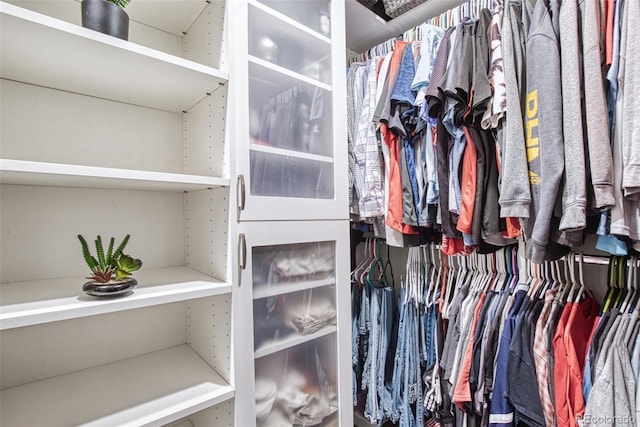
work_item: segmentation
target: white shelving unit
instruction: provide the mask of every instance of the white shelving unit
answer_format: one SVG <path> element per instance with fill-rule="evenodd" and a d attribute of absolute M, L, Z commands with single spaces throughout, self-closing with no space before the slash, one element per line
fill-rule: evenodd
<path fill-rule="evenodd" d="M 164 350 L 16 387 L 3 391 L 2 396 L 3 401 L 2 424 L 7 426 L 22 425 L 50 425 L 52 418 L 59 425 L 108 426 L 123 425 L 149 426 L 166 424 L 182 417 L 225 401 L 234 396 L 234 390 L 186 344 Z M 131 375 L 122 376 L 123 371 Z"/>
<path fill-rule="evenodd" d="M 0 270 L 0 424 L 9 427 L 27 425 L 152 425 L 233 426 L 235 389 L 231 369 L 231 312 L 232 290 L 230 244 L 230 151 L 226 134 L 227 86 L 225 27 L 226 1 L 187 0 L 133 5 L 127 9 L 131 18 L 129 42 L 79 27 L 80 3 L 74 0 L 43 2 L 12 0 L 0 3 L 1 118 L 0 141 L 0 228 L 2 232 Z M 139 286 L 129 295 L 104 299 L 84 295 L 81 289 L 88 271 L 82 259 L 77 233 L 92 241 L 96 235 L 121 239 L 126 233 L 132 236 L 125 252 L 143 260 L 143 268 L 133 274 Z"/>

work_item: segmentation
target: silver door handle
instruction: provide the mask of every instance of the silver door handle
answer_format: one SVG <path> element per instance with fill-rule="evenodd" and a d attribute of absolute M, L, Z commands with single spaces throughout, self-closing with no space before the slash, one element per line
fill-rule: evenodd
<path fill-rule="evenodd" d="M 237 176 L 237 198 L 238 216 L 240 212 L 240 211 L 244 210 L 245 206 L 246 193 L 245 188 L 245 182 L 244 177 L 242 174 Z"/>
<path fill-rule="evenodd" d="M 239 269 L 238 280 L 238 285 L 241 286 L 242 280 L 241 282 L 242 271 L 246 269 L 247 254 L 246 253 L 246 239 L 244 234 L 240 232 L 239 236 L 238 247 L 238 265 Z"/>

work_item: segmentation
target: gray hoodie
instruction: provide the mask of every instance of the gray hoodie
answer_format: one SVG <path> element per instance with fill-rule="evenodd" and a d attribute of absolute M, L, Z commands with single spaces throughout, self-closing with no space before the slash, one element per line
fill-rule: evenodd
<path fill-rule="evenodd" d="M 525 47 L 529 24 L 531 7 L 528 0 L 509 0 L 504 11 L 502 34 L 502 45 L 506 91 L 506 100 L 507 104 L 502 151 L 500 193 L 501 217 L 511 217 L 528 218 L 531 198 L 527 167 L 527 161 L 524 132 L 523 113 L 522 109 L 526 88 L 525 61 Z"/>
<path fill-rule="evenodd" d="M 598 210 L 606 209 L 615 205 L 613 190 L 614 179 L 608 115 L 604 89 L 603 66 L 603 59 L 601 53 L 601 31 L 603 18 L 598 0 L 586 0 L 584 11 L 583 30 L 583 38 L 585 93 L 585 105 L 588 154 L 592 187 L 594 192 L 593 209 Z"/>
<path fill-rule="evenodd" d="M 586 207 L 587 203 L 586 188 L 586 180 L 582 104 L 581 99 L 582 87 L 582 65 L 580 59 L 582 54 L 581 27 L 578 5 L 578 0 L 562 0 L 559 15 L 561 57 L 563 133 L 565 152 L 565 183 L 562 196 L 562 217 L 560 223 L 560 231 L 583 230 L 586 226 Z"/>
<path fill-rule="evenodd" d="M 525 129 L 527 153 L 532 199 L 529 219 L 526 224 L 525 233 L 528 238 L 527 247 L 527 257 L 536 263 L 541 263 L 545 260 L 554 210 L 564 170 L 564 149 L 563 134 L 560 62 L 559 48 L 549 12 L 544 1 L 538 1 L 533 12 L 527 43 L 527 94 L 525 102 Z M 553 235 L 558 230 L 552 230 Z"/>

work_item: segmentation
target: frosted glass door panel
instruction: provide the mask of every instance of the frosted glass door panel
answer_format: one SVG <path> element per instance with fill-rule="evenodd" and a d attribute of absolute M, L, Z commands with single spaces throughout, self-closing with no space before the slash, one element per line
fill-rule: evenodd
<path fill-rule="evenodd" d="M 255 357 L 257 358 L 311 341 L 335 332 L 336 326 L 335 286 L 323 286 L 296 292 L 276 295 L 254 300 L 254 337 Z"/>
<path fill-rule="evenodd" d="M 264 246 L 256 246 L 252 248 L 253 265 L 252 276 L 254 295 L 268 291 L 280 293 L 287 292 L 290 287 L 297 285 L 302 286 L 306 283 L 314 283 L 318 281 L 326 281 L 326 285 L 335 283 L 335 243 L 331 241 Z"/>
<path fill-rule="evenodd" d="M 255 385 L 256 407 L 256 422 L 258 427 L 268 427 L 316 425 L 327 426 L 338 425 L 336 418 L 338 409 L 337 374 L 335 336 L 327 336 L 326 338 L 312 342 L 256 360 L 255 364 L 256 380 Z"/>
<path fill-rule="evenodd" d="M 250 61 L 249 66 L 250 79 L 249 86 L 250 112 L 249 128 L 252 143 L 266 146 L 331 157 L 333 153 L 331 92 L 327 85 L 319 85 L 277 72 L 262 62 Z"/>
<path fill-rule="evenodd" d="M 238 222 L 274 220 L 335 220 L 348 218 L 348 192 L 343 183 L 348 180 L 346 145 L 344 141 L 346 122 L 344 55 L 344 0 L 236 0 L 228 2 L 231 16 L 242 17 L 231 24 L 233 28 L 247 28 L 246 33 L 237 33 L 239 44 L 230 55 L 238 60 L 231 63 L 230 74 L 237 75 L 236 84 L 229 86 L 229 98 L 238 105 L 238 113 L 233 119 L 233 131 L 236 150 L 235 172 L 238 184 Z"/>
<path fill-rule="evenodd" d="M 333 199 L 333 164 L 322 161 L 310 160 L 284 155 L 266 153 L 252 149 L 250 155 L 251 181 L 250 188 L 251 194 L 262 196 L 287 197 L 323 199 Z"/>
<path fill-rule="evenodd" d="M 252 24 L 249 28 L 249 54 L 263 60 L 291 71 L 327 84 L 331 83 L 331 47 L 329 39 L 317 33 L 309 31 L 293 22 L 273 15 L 271 10 L 253 2 L 249 7 L 249 19 Z"/>
<path fill-rule="evenodd" d="M 349 269 L 348 232 L 348 221 L 247 221 L 238 223 L 238 251 L 239 263 L 238 294 L 233 298 L 241 298 L 240 327 L 242 331 L 236 343 L 236 366 L 240 366 L 236 380 L 236 405 L 247 409 L 236 418 L 238 426 L 292 426 L 296 425 L 351 426 L 351 383 L 352 379 L 348 273 Z M 312 414 L 320 414 L 318 419 L 311 423 Z"/>
<path fill-rule="evenodd" d="M 331 36 L 331 21 L 329 9 L 329 0 L 259 0 L 259 2 L 283 14 L 307 27 L 312 30 L 321 34 L 327 37 Z"/>

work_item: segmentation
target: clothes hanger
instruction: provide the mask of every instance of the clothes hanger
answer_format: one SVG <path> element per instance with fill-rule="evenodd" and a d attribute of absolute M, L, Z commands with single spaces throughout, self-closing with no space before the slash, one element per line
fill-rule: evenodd
<path fill-rule="evenodd" d="M 465 274 L 470 282 L 470 287 L 474 292 L 479 290 L 484 277 L 484 272 L 482 260 L 481 258 L 478 262 L 478 265 L 474 267 L 471 263 L 470 257 L 474 254 L 470 254 L 468 255 L 460 257 Z M 475 270 L 471 268 L 475 268 Z"/>
<path fill-rule="evenodd" d="M 550 290 L 558 287 L 562 279 L 560 273 L 560 260 L 554 260 L 551 264 L 551 281 L 547 285 L 545 289 L 545 293 Z"/>
<path fill-rule="evenodd" d="M 615 288 L 615 284 L 617 269 L 617 261 L 618 257 L 614 256 L 609 257 L 608 274 L 608 288 L 602 309 L 603 314 L 604 313 L 611 309 L 614 299 Z"/>
<path fill-rule="evenodd" d="M 559 300 L 563 303 L 565 303 L 568 297 L 571 287 L 570 273 L 569 266 L 570 262 L 569 255 L 563 259 L 563 266 L 562 285 L 558 293 Z"/>
<path fill-rule="evenodd" d="M 375 238 L 374 260 L 371 265 L 370 265 L 365 277 L 365 280 L 368 285 L 375 288 L 381 288 L 386 286 L 381 281 L 384 271 L 384 264 L 382 260 L 380 248 L 380 240 Z M 376 271 L 378 274 L 376 279 L 375 275 Z"/>
<path fill-rule="evenodd" d="M 578 292 L 574 301 L 576 304 L 580 302 L 585 292 L 589 293 L 589 291 L 585 286 L 583 270 L 584 260 L 584 256 L 580 252 L 578 260 L 578 271 L 579 285 L 580 287 Z"/>
<path fill-rule="evenodd" d="M 505 287 L 508 283 L 510 274 L 507 268 L 508 258 L 510 258 L 510 248 L 505 248 L 501 250 L 500 256 L 497 259 L 501 276 L 501 278 L 496 285 L 496 290 L 500 292 L 504 291 Z"/>
<path fill-rule="evenodd" d="M 620 310 L 624 313 L 629 312 L 629 310 L 631 303 L 635 297 L 635 293 L 634 290 L 636 278 L 635 276 L 636 270 L 636 266 L 637 258 L 632 256 L 630 259 L 630 267 L 628 270 L 624 297 L 620 305 Z"/>
<path fill-rule="evenodd" d="M 395 278 L 393 272 L 393 268 L 392 264 L 390 260 L 390 249 L 389 245 L 386 245 L 387 249 L 387 257 L 386 261 L 384 265 L 383 276 L 384 274 L 385 281 L 389 287 L 394 288 L 395 286 Z M 389 273 L 389 276 L 386 274 Z"/>
<path fill-rule="evenodd" d="M 634 296 L 630 305 L 630 308 L 635 311 L 640 311 L 640 272 L 637 270 L 640 270 L 640 259 L 637 259 L 634 265 L 635 271 L 634 273 L 636 278 L 632 285 L 634 289 Z"/>
<path fill-rule="evenodd" d="M 430 307 L 432 304 L 432 299 L 433 285 L 432 278 L 433 265 L 428 244 L 421 246 L 422 256 L 424 260 L 424 271 L 425 291 L 423 300 L 425 304 L 425 307 Z"/>
<path fill-rule="evenodd" d="M 429 244 L 424 249 L 429 251 L 429 287 L 428 296 L 425 301 L 428 307 L 430 307 L 437 303 L 439 299 L 438 290 L 438 283 L 439 285 L 436 258 L 434 244 Z"/>
<path fill-rule="evenodd" d="M 578 281 L 575 274 L 575 260 L 576 254 L 572 252 L 569 255 L 569 269 L 571 284 L 567 297 L 566 302 L 569 303 L 573 302 L 575 294 L 579 291 Z"/>
<path fill-rule="evenodd" d="M 505 250 L 504 255 L 502 259 L 503 264 L 505 273 L 505 280 L 500 288 L 500 292 L 506 292 L 509 288 L 512 278 L 513 273 L 511 265 L 511 248 Z"/>
<path fill-rule="evenodd" d="M 620 305 L 624 296 L 626 287 L 627 277 L 627 257 L 620 257 L 618 261 L 617 268 L 617 279 L 616 284 L 617 292 L 616 297 L 614 301 L 614 306 L 620 309 Z"/>
<path fill-rule="evenodd" d="M 632 293 L 631 302 L 629 305 L 631 315 L 630 319 L 630 323 L 625 334 L 624 341 L 630 349 L 635 343 L 634 331 L 638 322 L 640 322 L 640 306 L 638 303 L 636 296 L 638 293 L 639 282 L 638 271 L 638 260 L 636 257 L 632 257 L 632 262 L 630 266 L 629 276 L 631 277 L 629 284 L 631 295 Z"/>
<path fill-rule="evenodd" d="M 433 254 L 438 256 L 433 258 L 436 264 L 435 277 L 435 288 L 436 290 L 433 295 L 434 299 L 434 304 L 440 304 L 440 311 L 442 308 L 442 304 L 444 292 L 443 285 L 444 282 L 443 277 L 443 272 L 444 268 L 443 263 L 442 253 L 440 249 L 440 246 L 436 244 L 432 244 Z"/>
<path fill-rule="evenodd" d="M 419 263 L 417 247 L 411 247 L 407 256 L 406 273 L 406 278 L 405 282 L 407 291 L 405 297 L 405 304 L 411 300 L 412 300 L 417 304 L 420 300 L 419 265 Z"/>
<path fill-rule="evenodd" d="M 365 264 L 362 268 L 359 275 L 360 283 L 365 284 L 370 284 L 370 282 L 367 282 L 366 277 L 368 272 L 371 268 L 376 259 L 375 251 L 376 239 L 372 237 L 369 242 L 369 258 Z"/>
<path fill-rule="evenodd" d="M 550 270 L 550 275 L 551 277 L 546 286 L 544 290 L 544 293 L 549 290 L 553 288 L 559 279 L 558 277 L 559 269 L 559 264 L 558 260 L 555 260 L 550 263 L 551 272 Z"/>
<path fill-rule="evenodd" d="M 450 304 L 452 300 L 456 290 L 460 288 L 459 269 L 456 265 L 456 261 L 454 256 L 447 256 L 447 281 L 445 298 L 446 308 L 446 315 L 448 320 L 449 314 Z"/>
<path fill-rule="evenodd" d="M 367 261 L 369 256 L 368 252 L 369 248 L 369 237 L 367 237 L 364 242 L 365 246 L 364 247 L 364 251 L 363 258 L 357 266 L 352 270 L 351 275 L 351 279 L 355 281 L 357 281 L 358 273 L 362 267 Z"/>
<path fill-rule="evenodd" d="M 495 253 L 491 253 L 486 255 L 487 274 L 487 278 L 485 283 L 483 287 L 483 293 L 488 291 L 494 286 L 494 282 L 497 278 L 497 274 L 495 266 Z"/>
<path fill-rule="evenodd" d="M 534 293 L 533 298 L 537 300 L 541 298 L 549 282 L 551 281 L 550 262 L 545 261 L 543 264 L 538 264 L 538 272 L 537 281 Z"/>
<path fill-rule="evenodd" d="M 361 284 L 365 284 L 364 283 L 363 275 L 368 265 L 371 261 L 372 257 L 371 250 L 371 244 L 372 238 L 368 236 L 365 241 L 365 246 L 364 257 L 362 261 L 359 265 L 354 272 L 355 280 Z"/>

